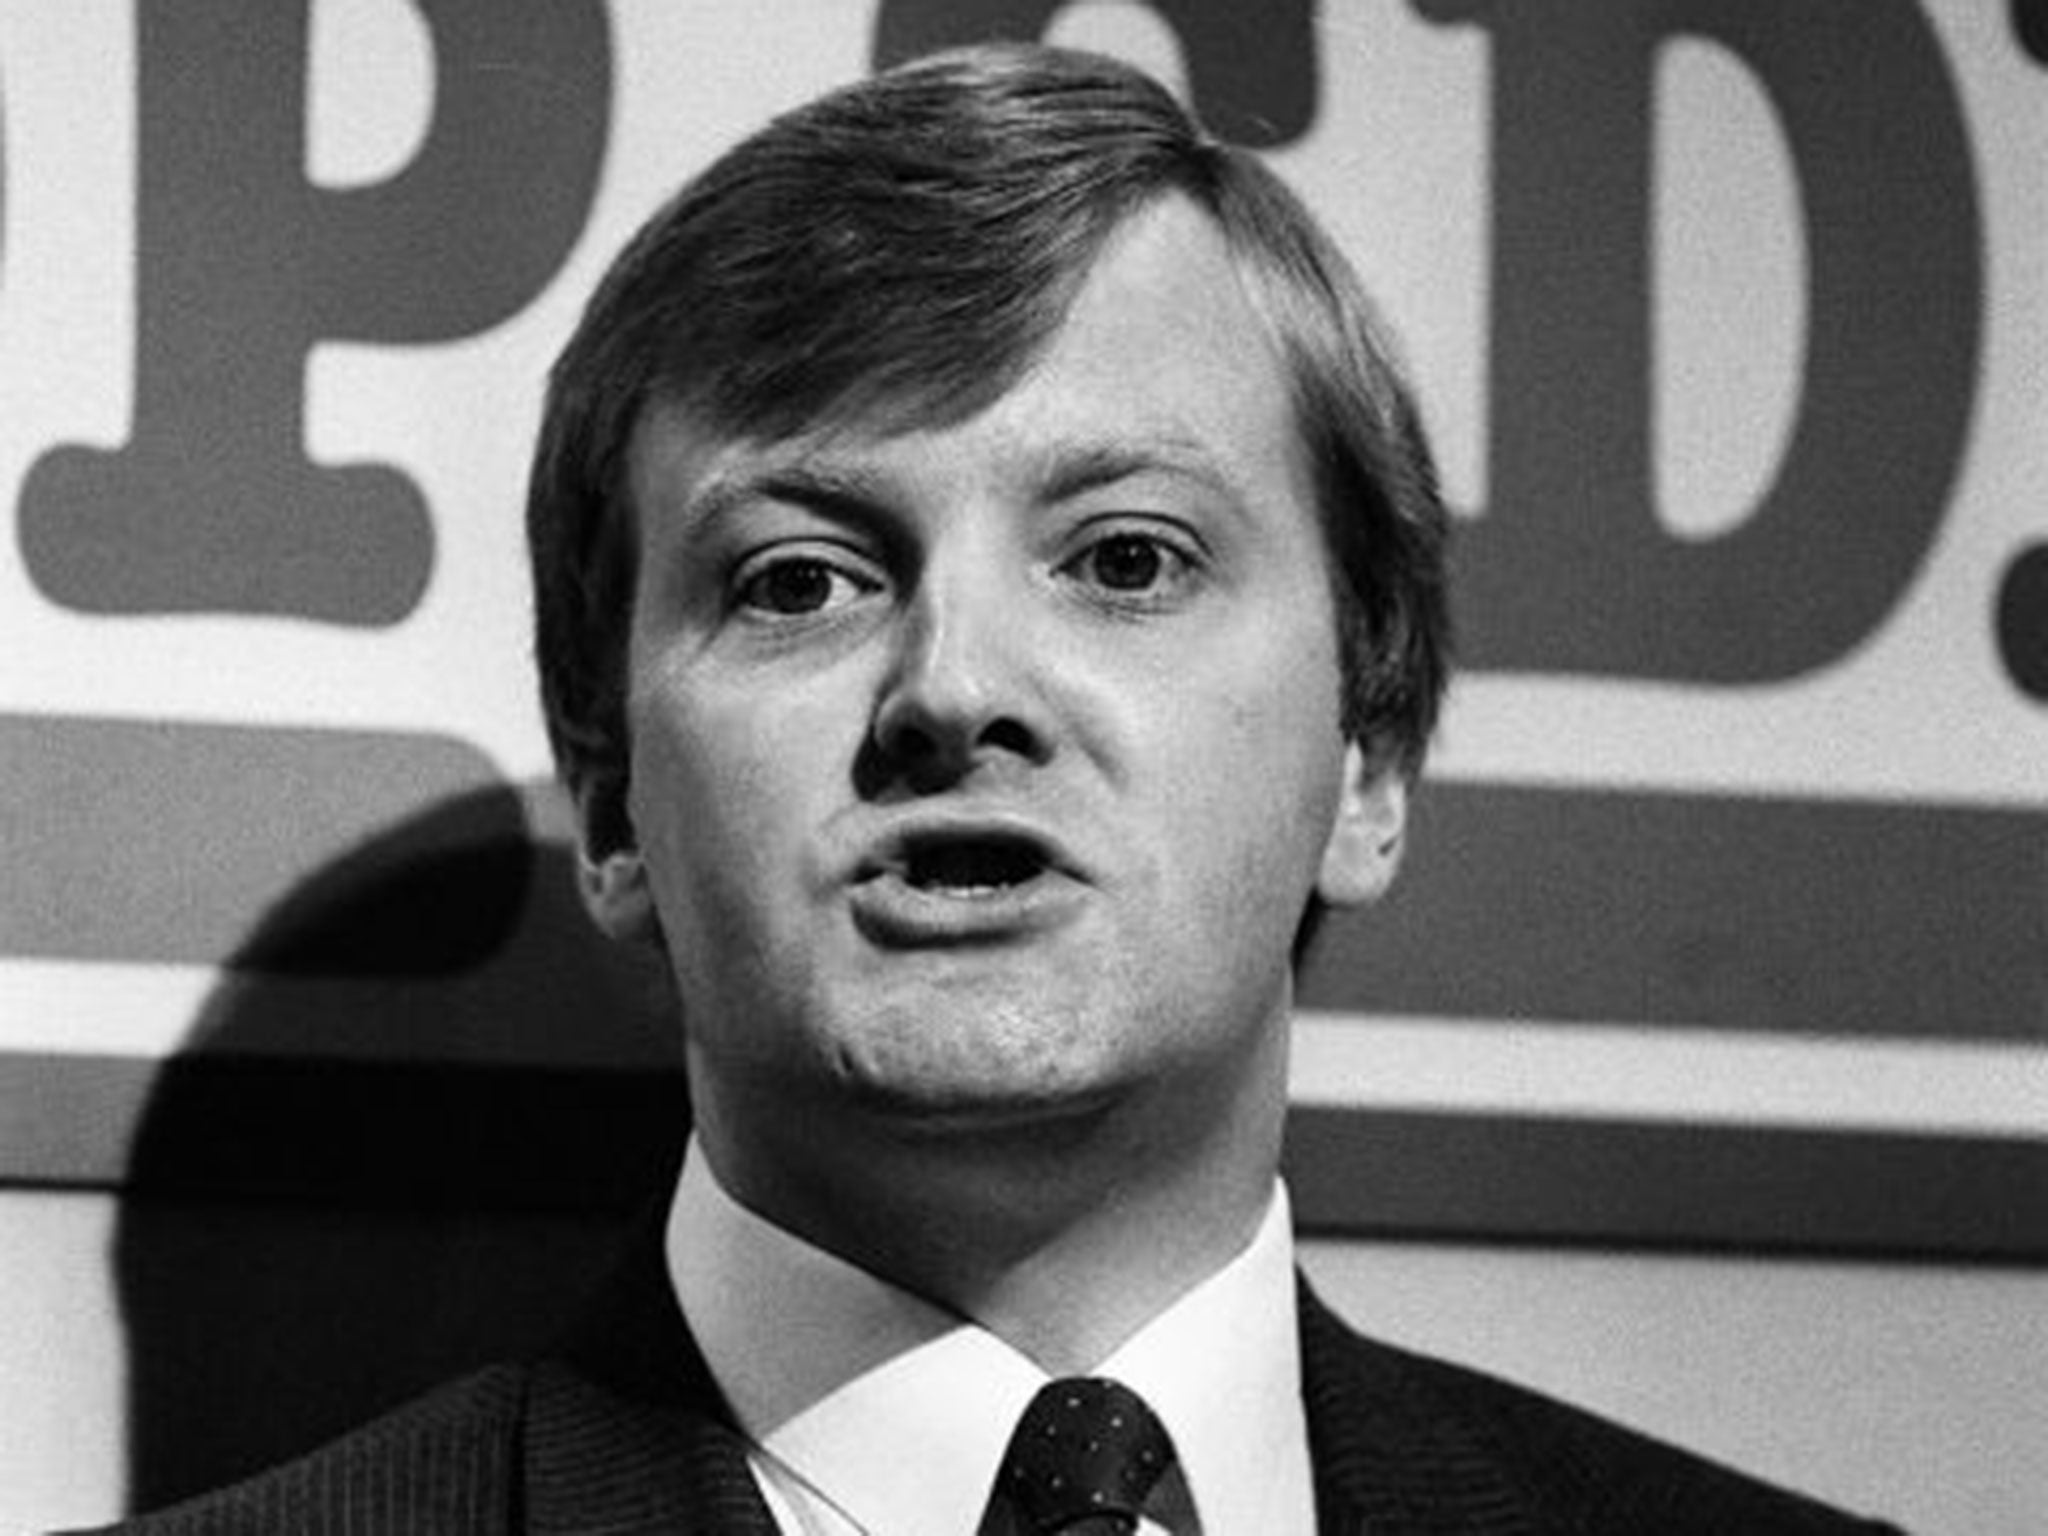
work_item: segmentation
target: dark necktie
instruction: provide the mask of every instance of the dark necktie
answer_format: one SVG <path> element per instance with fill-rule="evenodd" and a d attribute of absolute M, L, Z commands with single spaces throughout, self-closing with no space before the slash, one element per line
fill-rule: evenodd
<path fill-rule="evenodd" d="M 994 1518 L 984 1523 L 983 1531 L 1013 1530 L 1037 1536 L 1125 1536 L 1135 1530 L 1140 1510 L 1156 1484 L 1175 1462 L 1176 1454 L 1165 1429 L 1139 1395 L 1117 1382 L 1099 1378 L 1067 1378 L 1053 1381 L 1040 1390 L 1021 1417 L 999 1469 L 992 1497 L 992 1511 L 1006 1507 L 1011 1521 L 1007 1527 Z"/>

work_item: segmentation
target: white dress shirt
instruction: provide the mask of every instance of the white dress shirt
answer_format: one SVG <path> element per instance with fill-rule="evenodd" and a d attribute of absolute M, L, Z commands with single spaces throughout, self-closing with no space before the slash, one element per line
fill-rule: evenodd
<path fill-rule="evenodd" d="M 684 1317 L 750 1442 L 750 1464 L 782 1531 L 794 1536 L 972 1536 L 1016 1421 L 1049 1374 L 1000 1338 L 784 1231 L 740 1205 L 722 1189 L 693 1140 L 670 1212 L 666 1245 L 670 1273 Z M 1285 1189 L 1279 1183 L 1252 1243 L 1176 1301 L 1088 1372 L 1121 1380 L 1147 1400 L 1172 1436 L 1195 1512 L 1169 1536 L 1314 1536 L 1313 1492 L 1300 1387 L 1291 1227 Z"/>

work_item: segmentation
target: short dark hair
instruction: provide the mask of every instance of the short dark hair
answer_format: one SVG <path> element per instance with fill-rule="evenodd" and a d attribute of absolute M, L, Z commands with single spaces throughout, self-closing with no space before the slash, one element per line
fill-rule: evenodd
<path fill-rule="evenodd" d="M 1294 194 L 1252 154 L 1208 137 L 1165 89 L 1136 69 L 1100 56 L 1050 47 L 1001 45 L 938 54 L 837 90 L 775 120 L 710 165 L 642 228 L 607 272 L 553 371 L 529 487 L 527 515 L 536 602 L 536 645 L 548 734 L 564 779 L 579 796 L 625 783 L 627 648 L 638 541 L 624 470 L 631 434 L 650 400 L 674 401 L 720 435 L 775 441 L 828 418 L 908 426 L 962 421 L 1004 395 L 1048 344 L 1112 231 L 1169 194 L 1185 196 L 1214 220 L 1281 355 L 1317 485 L 1340 634 L 1343 730 L 1387 767 L 1419 771 L 1448 675 L 1445 522 L 1425 433 L 1384 334 L 1351 267 Z"/>

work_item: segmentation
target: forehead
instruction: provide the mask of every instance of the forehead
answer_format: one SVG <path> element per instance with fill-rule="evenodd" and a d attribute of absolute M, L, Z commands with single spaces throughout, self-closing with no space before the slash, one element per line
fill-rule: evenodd
<path fill-rule="evenodd" d="M 1309 478 L 1291 390 L 1270 327 L 1248 297 L 1237 264 L 1212 219 L 1178 196 L 1160 200 L 1120 225 L 1091 266 L 1049 341 L 1002 393 L 961 420 L 901 419 L 884 410 L 824 418 L 789 436 L 766 440 L 719 432 L 686 403 L 657 401 L 641 415 L 628 450 L 629 491 L 649 543 L 684 534 L 705 506 L 744 494 L 751 483 L 800 466 L 830 466 L 853 482 L 911 464 L 943 464 L 988 480 L 1042 489 L 1148 470 L 1209 481 L 1248 502 L 1309 502 Z"/>

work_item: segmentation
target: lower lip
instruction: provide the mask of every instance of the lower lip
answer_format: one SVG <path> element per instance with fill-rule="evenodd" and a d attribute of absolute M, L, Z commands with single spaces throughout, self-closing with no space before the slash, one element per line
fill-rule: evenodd
<path fill-rule="evenodd" d="M 870 941 L 882 947 L 901 948 L 997 943 L 1030 937 L 1058 927 L 1075 916 L 1086 892 L 1080 883 L 1050 870 L 1017 885 L 987 888 L 918 887 L 891 873 L 867 879 L 851 889 L 850 904 L 854 925 Z"/>

